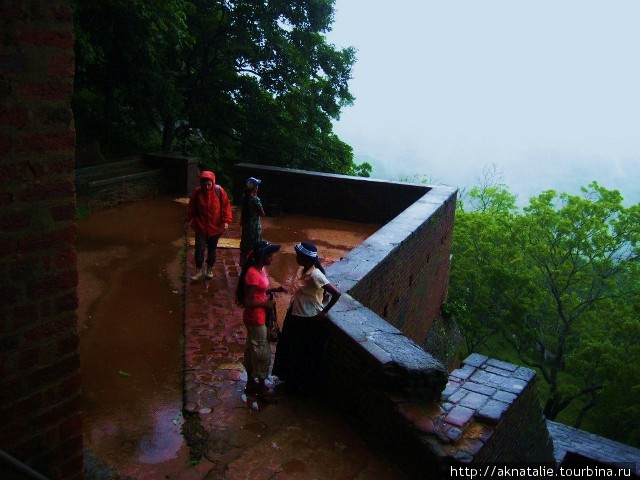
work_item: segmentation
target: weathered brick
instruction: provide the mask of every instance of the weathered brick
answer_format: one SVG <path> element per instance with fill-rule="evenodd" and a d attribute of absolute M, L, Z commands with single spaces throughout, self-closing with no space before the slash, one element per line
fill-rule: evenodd
<path fill-rule="evenodd" d="M 25 252 L 31 253 L 47 249 L 56 248 L 63 248 L 66 250 L 69 246 L 75 242 L 77 229 L 75 225 L 71 225 L 55 231 L 47 232 L 46 235 L 32 236 L 23 240 L 20 244 L 20 249 Z"/>
<path fill-rule="evenodd" d="M 33 368 L 39 364 L 41 356 L 41 351 L 39 347 L 33 347 L 25 350 L 21 352 L 19 356 L 20 368 L 24 370 L 29 370 Z"/>
<path fill-rule="evenodd" d="M 3 233 L 0 243 L 0 285 L 3 314 L 0 336 L 0 356 L 11 369 L 3 369 L 0 379 L 0 405 L 17 405 L 14 422 L 1 422 L 0 449 L 11 445 L 11 453 L 31 465 L 40 465 L 53 478 L 68 480 L 82 475 L 82 446 L 77 424 L 60 429 L 60 420 L 77 415 L 79 408 L 79 387 L 59 390 L 67 397 L 56 397 L 54 403 L 44 401 L 44 391 L 52 385 L 59 389 L 63 379 L 78 378 L 77 343 L 72 340 L 76 334 L 75 291 L 73 286 L 76 270 L 75 243 L 76 231 L 70 206 L 74 204 L 74 148 L 75 144 L 70 103 L 73 87 L 73 34 L 72 13 L 66 1 L 8 0 L 0 3 L 0 17 L 2 21 L 3 48 L 0 54 L 0 89 L 5 98 L 0 115 L 0 227 Z M 34 285 L 46 270 L 47 277 L 64 284 Z M 70 310 L 56 318 L 51 317 L 56 308 Z M 69 439 L 61 438 L 60 430 L 70 433 Z M 56 350 L 68 353 L 61 359 Z M 60 474 L 64 467 L 70 474 Z"/>
<path fill-rule="evenodd" d="M 57 354 L 62 357 L 77 352 L 79 345 L 79 337 L 74 333 L 72 332 L 57 342 Z"/>
<path fill-rule="evenodd" d="M 74 39 L 72 32 L 66 31 L 55 31 L 32 27 L 21 28 L 21 34 L 19 38 L 20 43 L 29 44 L 46 47 L 58 48 L 68 50 L 73 49 Z"/>
<path fill-rule="evenodd" d="M 15 299 L 19 295 L 19 290 L 17 286 L 13 284 L 3 284 L 0 288 L 0 305 L 10 305 Z M 4 319 L 8 322 L 10 320 Z"/>
<path fill-rule="evenodd" d="M 62 421 L 60 425 L 60 433 L 63 438 L 75 436 L 79 433 L 81 433 L 82 423 L 82 418 L 80 412 L 76 412 L 68 418 Z"/>
<path fill-rule="evenodd" d="M 71 109 L 67 106 L 61 106 L 57 105 L 53 106 L 47 105 L 42 105 L 37 112 L 37 117 L 40 123 L 48 128 L 53 125 L 57 125 L 61 128 L 68 130 L 73 120 L 73 114 Z M 55 165 L 53 162 L 49 161 L 46 165 L 49 170 L 51 171 Z M 65 164 L 65 172 L 67 167 Z"/>
<path fill-rule="evenodd" d="M 20 213 L 12 213 L 0 216 L 0 228 L 5 232 L 11 232 L 23 230 L 30 226 L 30 219 L 26 216 Z"/>
<path fill-rule="evenodd" d="M 24 332 L 24 338 L 30 341 L 39 341 L 48 337 L 52 337 L 63 332 L 72 327 L 74 327 L 77 322 L 77 320 L 74 313 L 64 318 L 53 320 L 43 322 Z"/>
<path fill-rule="evenodd" d="M 48 72 L 51 76 L 58 77 L 73 77 L 74 73 L 74 67 L 73 58 L 69 55 L 58 55 L 56 56 L 50 56 L 48 63 Z"/>
<path fill-rule="evenodd" d="M 71 8 L 67 5 L 59 5 L 55 6 L 51 6 L 50 13 L 52 19 L 56 21 L 61 22 L 71 23 L 73 20 L 73 12 Z"/>
<path fill-rule="evenodd" d="M 61 181 L 53 183 L 36 184 L 31 187 L 33 188 L 26 189 L 16 195 L 16 199 L 21 202 L 34 202 L 64 198 L 68 198 L 74 193 L 74 184 L 70 181 Z"/>
<path fill-rule="evenodd" d="M 20 84 L 15 87 L 16 93 L 19 98 L 23 100 L 37 100 L 41 101 L 56 100 L 63 100 L 68 99 L 73 90 L 73 86 L 71 82 L 48 82 L 46 83 L 26 83 Z M 35 151 L 26 149 L 22 151 Z"/>
<path fill-rule="evenodd" d="M 464 427 L 472 417 L 474 413 L 474 410 L 464 407 L 457 406 L 452 409 L 448 413 L 444 420 L 449 423 L 456 426 L 460 427 Z"/>
<path fill-rule="evenodd" d="M 55 299 L 55 313 L 62 313 L 76 310 L 78 306 L 78 298 L 76 292 L 72 292 L 64 295 Z"/>
<path fill-rule="evenodd" d="M 79 365 L 79 361 L 78 357 L 74 355 L 61 359 L 34 372 L 28 377 L 28 383 L 34 388 L 42 388 L 47 385 L 54 383 L 60 378 L 72 375 L 78 370 Z"/>
<path fill-rule="evenodd" d="M 20 329 L 37 324 L 40 320 L 38 313 L 32 304 L 27 304 L 16 306 L 11 309 L 7 317 L 11 322 L 11 324 L 15 330 Z"/>
<path fill-rule="evenodd" d="M 0 154 L 5 155 L 9 153 L 13 148 L 14 144 L 14 139 L 5 135 L 0 135 Z"/>
<path fill-rule="evenodd" d="M 47 291 L 47 288 L 51 285 L 55 285 L 59 291 L 64 291 L 76 287 L 78 280 L 78 275 L 76 270 L 68 270 L 70 271 L 58 272 L 35 279 L 28 288 L 28 293 L 31 297 L 36 298 L 39 292 Z"/>
<path fill-rule="evenodd" d="M 66 449 L 69 451 L 77 451 L 81 452 L 74 457 L 65 459 L 61 467 L 60 472 L 61 476 L 70 480 L 75 480 L 73 479 L 82 480 L 83 478 L 83 465 L 84 461 L 82 451 L 82 436 L 77 436 L 64 443 Z"/>
<path fill-rule="evenodd" d="M 62 382 L 55 387 L 55 394 L 56 398 L 74 398 L 80 395 L 82 383 L 81 377 L 78 371 L 75 374 L 61 381 Z"/>
<path fill-rule="evenodd" d="M 26 416 L 31 414 L 41 408 L 43 404 L 42 400 L 42 396 L 40 392 L 36 392 L 28 397 L 15 402 L 14 410 L 16 415 L 22 416 Z"/>
<path fill-rule="evenodd" d="M 77 262 L 77 252 L 74 250 L 62 250 L 55 253 L 54 262 L 54 267 L 59 270 L 66 270 L 76 268 Z"/>
<path fill-rule="evenodd" d="M 18 149 L 22 152 L 34 152 L 53 151 L 70 150 L 74 148 L 75 142 L 75 134 L 72 132 L 63 132 L 61 133 L 50 133 L 44 134 L 40 133 L 24 134 L 20 135 Z"/>
<path fill-rule="evenodd" d="M 23 107 L 14 107 L 12 108 L 5 108 L 0 111 L 0 125 L 7 127 L 14 127 L 18 128 L 23 127 L 27 124 L 28 118 L 29 113 L 27 108 Z"/>
<path fill-rule="evenodd" d="M 18 1 L 5 1 L 0 4 L 0 18 L 19 18 L 23 11 L 23 3 Z"/>
<path fill-rule="evenodd" d="M 75 218 L 76 211 L 74 203 L 63 205 L 59 205 L 51 207 L 51 215 L 53 220 L 62 221 L 73 221 Z"/>

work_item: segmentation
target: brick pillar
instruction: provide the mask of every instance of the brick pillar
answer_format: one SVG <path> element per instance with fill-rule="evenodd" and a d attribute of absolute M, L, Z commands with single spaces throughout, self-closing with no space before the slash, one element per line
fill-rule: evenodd
<path fill-rule="evenodd" d="M 83 468 L 77 316 L 77 274 L 74 175 L 75 134 L 70 106 L 73 86 L 73 14 L 67 0 L 0 0 L 0 186 L 0 449 L 51 479 L 80 479 Z M 0 472 L 13 472 L 1 459 Z"/>

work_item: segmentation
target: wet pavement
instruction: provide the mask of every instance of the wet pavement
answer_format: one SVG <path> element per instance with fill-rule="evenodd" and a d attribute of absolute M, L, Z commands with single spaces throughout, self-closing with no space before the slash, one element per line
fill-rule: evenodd
<path fill-rule="evenodd" d="M 178 479 L 315 479 L 394 480 L 404 478 L 399 469 L 365 444 L 321 398 L 289 397 L 279 393 L 279 403 L 269 406 L 243 394 L 246 375 L 241 364 L 246 336 L 240 309 L 232 299 L 239 271 L 237 248 L 219 248 L 213 279 L 183 286 L 182 279 L 194 273 L 192 247 L 188 247 L 185 276 L 180 251 L 184 244 L 181 220 L 185 206 L 162 197 L 98 212 L 79 224 L 80 326 L 87 459 L 96 464 L 86 478 Z M 374 231 L 374 226 L 320 219 L 296 216 L 263 219 L 264 239 L 284 245 L 269 270 L 274 285 L 288 285 L 296 270 L 293 243 L 312 239 L 327 264 L 338 259 Z M 238 239 L 241 233 L 236 220 L 223 239 Z M 288 303 L 288 295 L 280 294 L 277 302 L 281 318 Z M 184 307 L 184 343 L 180 344 Z M 184 373 L 181 355 L 184 346 Z"/>
<path fill-rule="evenodd" d="M 321 398 L 301 398 L 278 394 L 278 404 L 265 404 L 243 394 L 246 374 L 241 364 L 246 334 L 241 318 L 241 310 L 232 299 L 240 269 L 238 262 L 239 251 L 235 249 L 220 249 L 213 280 L 186 285 L 185 341 L 185 408 L 187 412 L 195 412 L 190 422 L 196 424 L 197 445 L 192 445 L 202 453 L 198 466 L 208 479 L 292 479 L 396 480 L 404 478 L 398 469 L 366 445 Z M 263 238 L 284 246 L 276 255 L 269 271 L 273 287 L 282 284 L 287 288 L 296 271 L 293 243 L 310 239 L 316 243 L 325 264 L 335 261 L 373 232 L 376 227 L 314 218 L 312 228 L 307 217 L 290 216 L 285 219 L 263 219 Z M 281 318 L 288 304 L 288 295 L 281 294 L 278 298 L 278 310 Z M 191 248 L 187 258 L 187 278 L 194 272 Z M 241 231 L 235 222 L 227 236 L 238 239 Z"/>
<path fill-rule="evenodd" d="M 182 222 L 184 208 L 168 198 L 144 200 L 94 212 L 86 219 L 78 222 L 79 320 L 80 352 L 83 398 L 84 439 L 88 462 L 92 467 L 87 478 L 111 478 L 115 472 L 124 477 L 139 478 L 163 478 L 167 471 L 178 471 L 189 460 L 189 450 L 182 436 L 182 388 L 183 366 L 181 337 L 183 332 L 182 263 L 180 252 L 184 245 Z"/>

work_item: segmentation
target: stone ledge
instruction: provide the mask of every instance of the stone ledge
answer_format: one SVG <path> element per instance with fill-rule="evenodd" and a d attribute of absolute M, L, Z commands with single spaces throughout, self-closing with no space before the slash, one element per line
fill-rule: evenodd
<path fill-rule="evenodd" d="M 535 371 L 473 353 L 462 363 L 461 367 L 452 372 L 439 402 L 426 403 L 396 398 L 397 412 L 414 430 L 429 453 L 441 461 L 462 464 L 490 461 L 495 454 L 505 461 L 552 461 L 551 444 L 544 422 L 536 420 L 542 418 L 540 407 L 534 402 L 537 398 L 534 388 L 536 380 Z M 524 436 L 523 429 L 528 429 L 535 448 L 531 449 L 522 439 L 511 438 L 517 433 Z M 522 387 L 514 394 L 515 384 Z M 503 380 L 500 384 L 492 374 Z M 499 373 L 486 373 L 496 369 Z M 527 418 L 520 416 L 524 413 Z"/>
<path fill-rule="evenodd" d="M 401 393 L 409 398 L 418 398 L 423 401 L 438 400 L 447 382 L 447 370 L 442 364 L 413 341 L 404 336 L 401 332 L 347 294 L 343 294 L 329 316 L 332 327 L 361 348 L 369 366 L 381 376 L 383 384 L 388 393 Z"/>

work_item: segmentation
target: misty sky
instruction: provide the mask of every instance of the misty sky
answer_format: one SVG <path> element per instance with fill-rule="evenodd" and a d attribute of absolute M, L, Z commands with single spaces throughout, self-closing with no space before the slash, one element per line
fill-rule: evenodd
<path fill-rule="evenodd" d="M 484 166 L 495 164 L 512 190 L 523 200 L 548 188 L 574 193 L 593 179 L 608 188 L 621 190 L 627 204 L 640 202 L 640 63 L 637 56 L 640 45 L 640 2 L 633 0 L 535 0 L 439 0 L 336 0 L 335 24 L 327 39 L 338 47 L 354 46 L 358 53 L 350 87 L 356 99 L 354 106 L 345 108 L 334 128 L 339 137 L 353 147 L 356 162 L 366 160 L 374 165 L 373 177 L 395 179 L 416 174 L 425 175 L 435 182 L 462 187 L 476 183 Z"/>

